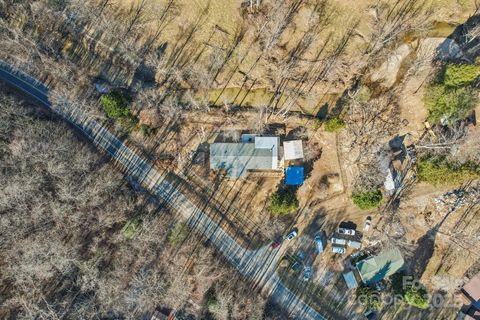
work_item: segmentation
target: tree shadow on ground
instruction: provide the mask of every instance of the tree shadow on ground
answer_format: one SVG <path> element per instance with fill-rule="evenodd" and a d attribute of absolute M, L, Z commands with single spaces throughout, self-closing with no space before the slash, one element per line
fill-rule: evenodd
<path fill-rule="evenodd" d="M 305 228 L 304 229 L 303 233 L 308 235 L 312 237 L 312 238 L 319 232 L 323 229 L 325 222 L 324 216 L 325 214 L 323 207 L 320 212 L 312 219 L 310 224 Z"/>
<path fill-rule="evenodd" d="M 410 270 L 416 277 L 421 278 L 426 269 L 427 264 L 433 255 L 435 244 L 436 231 L 433 228 L 425 233 L 422 237 L 418 239 L 416 243 L 417 247 L 413 253 L 411 260 Z"/>
<path fill-rule="evenodd" d="M 480 14 L 475 14 L 468 19 L 464 24 L 459 25 L 437 49 L 437 59 L 441 59 L 445 58 L 443 52 L 448 52 L 449 55 L 454 53 L 455 49 L 455 45 L 452 44 L 451 40 L 455 40 L 456 44 L 460 47 L 464 56 L 459 59 L 462 60 L 466 60 L 472 63 L 480 54 L 480 37 L 476 36 L 467 36 L 472 29 L 476 27 L 480 24 Z M 450 60 L 459 60 L 457 59 L 447 59 Z"/>

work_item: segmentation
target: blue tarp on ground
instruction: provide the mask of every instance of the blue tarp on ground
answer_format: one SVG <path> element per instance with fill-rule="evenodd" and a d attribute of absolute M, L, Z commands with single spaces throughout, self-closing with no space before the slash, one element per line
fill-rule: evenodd
<path fill-rule="evenodd" d="M 301 167 L 291 166 L 293 167 L 287 167 L 286 170 L 286 185 L 302 185 L 304 181 L 304 169 L 305 168 Z"/>

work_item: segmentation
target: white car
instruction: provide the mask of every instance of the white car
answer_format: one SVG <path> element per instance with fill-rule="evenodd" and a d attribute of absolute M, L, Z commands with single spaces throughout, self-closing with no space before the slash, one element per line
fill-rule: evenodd
<path fill-rule="evenodd" d="M 290 233 L 289 232 L 285 238 L 287 240 L 291 240 L 297 236 L 297 234 L 296 230 L 292 230 Z"/>
<path fill-rule="evenodd" d="M 363 229 L 366 232 L 368 232 L 371 226 L 371 218 L 370 216 L 366 218 Z"/>
<path fill-rule="evenodd" d="M 351 236 L 355 235 L 355 230 L 351 229 L 343 228 L 339 228 L 338 231 L 338 233 L 342 234 L 353 235 Z"/>
<path fill-rule="evenodd" d="M 367 220 L 367 222 L 366 220 L 364 226 L 363 230 L 366 232 L 368 232 L 371 226 L 371 222 Z"/>

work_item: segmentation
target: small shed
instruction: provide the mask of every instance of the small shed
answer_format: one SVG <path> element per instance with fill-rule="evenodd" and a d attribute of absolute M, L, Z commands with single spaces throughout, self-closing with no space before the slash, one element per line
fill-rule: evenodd
<path fill-rule="evenodd" d="M 284 159 L 287 160 L 303 159 L 304 156 L 303 151 L 303 147 L 302 140 L 294 140 L 292 141 L 284 141 L 283 146 L 284 144 Z"/>
<path fill-rule="evenodd" d="M 304 168 L 302 167 L 293 166 L 291 167 L 287 167 L 286 170 L 286 185 L 302 185 L 304 181 Z"/>
<path fill-rule="evenodd" d="M 350 272 L 343 273 L 343 277 L 349 289 L 353 289 L 358 287 L 358 283 L 353 272 L 352 271 L 348 271 Z"/>

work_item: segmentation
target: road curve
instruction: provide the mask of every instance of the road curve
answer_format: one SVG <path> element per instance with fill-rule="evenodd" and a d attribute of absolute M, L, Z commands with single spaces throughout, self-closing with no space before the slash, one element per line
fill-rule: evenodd
<path fill-rule="evenodd" d="M 267 246 L 254 251 L 240 245 L 217 224 L 165 179 L 164 175 L 144 159 L 139 156 L 98 122 L 77 110 L 70 110 L 68 103 L 53 106 L 48 97 L 50 89 L 46 86 L 32 77 L 15 69 L 0 60 L 0 78 L 36 100 L 42 105 L 58 114 L 85 134 L 96 146 L 109 154 L 114 160 L 120 164 L 129 177 L 135 180 L 152 194 L 169 205 L 175 211 L 185 217 L 189 225 L 203 235 L 243 276 L 252 281 L 265 292 L 294 319 L 305 319 L 324 320 L 323 316 L 300 299 L 283 284 L 275 269 L 280 257 L 278 250 L 272 250 Z"/>

